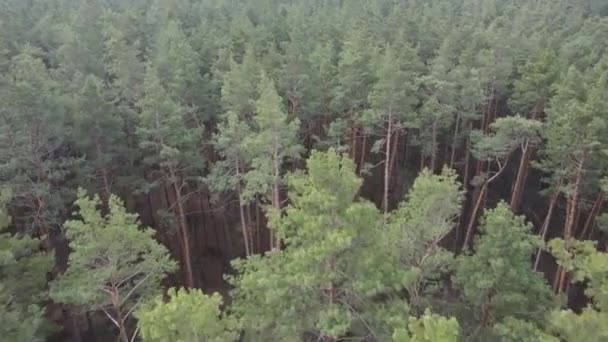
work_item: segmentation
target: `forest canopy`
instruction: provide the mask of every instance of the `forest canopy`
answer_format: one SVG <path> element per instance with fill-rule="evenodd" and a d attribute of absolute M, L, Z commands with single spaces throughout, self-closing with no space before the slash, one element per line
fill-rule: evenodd
<path fill-rule="evenodd" d="M 0 340 L 12 342 L 57 341 L 186 342 L 213 341 L 421 341 L 436 342 L 467 341 L 608 341 L 608 214 L 606 207 L 608 182 L 608 1 L 594 0 L 0 0 Z"/>

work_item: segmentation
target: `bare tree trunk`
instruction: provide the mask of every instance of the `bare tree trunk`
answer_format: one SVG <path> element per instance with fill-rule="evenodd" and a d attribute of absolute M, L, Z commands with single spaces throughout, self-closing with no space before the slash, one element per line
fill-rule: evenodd
<path fill-rule="evenodd" d="M 603 205 L 605 198 L 604 193 L 600 192 L 597 197 L 589 214 L 586 220 L 582 231 L 579 237 L 581 239 L 585 239 L 585 236 L 590 229 L 594 224 L 597 217 Z"/>
<path fill-rule="evenodd" d="M 567 239 L 571 238 L 573 229 L 574 222 L 578 208 L 579 195 L 580 189 L 580 185 L 582 180 L 584 163 L 584 159 L 577 165 L 577 172 L 574 185 L 572 194 L 569 198 L 570 207 L 570 214 L 567 218 L 564 229 L 564 237 Z"/>
<path fill-rule="evenodd" d="M 584 155 L 578 164 L 572 194 L 568 197 L 567 208 L 567 215 L 564 227 L 564 240 L 568 241 L 572 238 L 572 234 L 575 218 L 577 214 L 579 197 L 580 187 L 582 179 L 585 157 Z M 562 293 L 565 282 L 566 273 L 563 267 L 559 267 L 554 284 L 558 284 L 555 288 L 556 293 Z"/>
<path fill-rule="evenodd" d="M 471 214 L 469 220 L 466 231 L 465 238 L 462 246 L 462 250 L 465 250 L 468 246 L 472 236 L 473 232 L 473 228 L 476 221 L 478 212 L 481 206 L 482 201 L 488 186 L 487 180 L 482 186 L 481 190 L 480 190 Z"/>
<path fill-rule="evenodd" d="M 449 165 L 452 169 L 455 161 L 455 158 L 457 143 L 459 131 L 460 119 L 460 114 L 457 114 L 455 125 L 454 134 L 452 139 L 451 150 L 450 160 Z"/>
<path fill-rule="evenodd" d="M 236 162 L 237 191 L 239 203 L 239 211 L 240 215 L 241 227 L 246 254 L 247 257 L 251 255 L 251 249 L 249 243 L 249 237 L 246 220 L 245 215 L 244 206 L 241 193 L 242 193 L 241 189 L 240 176 L 240 168 L 238 160 Z"/>
<path fill-rule="evenodd" d="M 241 227 L 246 254 L 246 256 L 250 256 L 251 255 L 251 251 L 249 243 L 249 236 L 245 219 L 245 215 L 244 210 L 242 198 L 240 190 L 240 186 L 238 191 L 239 203 L 239 207 L 240 215 Z"/>
<path fill-rule="evenodd" d="M 477 219 L 477 216 L 488 189 L 489 184 L 493 181 L 505 170 L 508 163 L 509 157 L 507 157 L 504 164 L 500 166 L 496 174 L 491 177 L 484 182 L 477 198 L 475 205 L 471 214 L 467 228 L 464 242 L 462 248 L 463 250 L 467 248 L 472 237 L 475 223 Z"/>
<path fill-rule="evenodd" d="M 432 143 L 431 150 L 431 155 L 430 166 L 431 172 L 435 172 L 436 159 L 437 149 L 437 127 L 436 129 L 437 122 L 435 121 L 432 126 L 432 138 L 431 145 Z"/>
<path fill-rule="evenodd" d="M 173 189 L 175 193 L 176 198 L 176 202 L 178 210 L 178 222 L 182 237 L 182 246 L 184 254 L 184 265 L 186 273 L 186 286 L 190 287 L 190 288 L 194 287 L 193 268 L 192 270 L 191 259 L 190 242 L 189 235 L 185 213 L 183 206 L 183 198 L 181 192 L 181 187 L 179 187 L 174 180 L 172 183 Z M 175 175 L 173 171 L 171 171 L 172 177 L 175 181 Z"/>
<path fill-rule="evenodd" d="M 528 166 L 531 149 L 527 140 L 522 147 L 522 153 L 518 169 L 516 180 L 513 187 L 510 203 L 511 208 L 513 212 L 517 212 L 519 209 L 522 193 L 524 187 Z"/>
<path fill-rule="evenodd" d="M 393 127 L 392 118 L 392 112 L 389 108 L 388 127 L 386 144 L 385 159 L 384 182 L 384 188 L 382 205 L 385 216 L 388 214 L 388 194 L 389 190 L 390 170 L 391 145 L 392 131 Z"/>
<path fill-rule="evenodd" d="M 279 213 L 281 209 L 279 187 L 280 167 L 278 157 L 275 152 L 274 165 L 274 180 L 272 194 L 272 205 Z M 271 228 L 270 235 L 270 249 L 273 250 L 278 248 L 279 244 L 275 237 L 274 231 Z"/>
<path fill-rule="evenodd" d="M 470 173 L 470 154 L 471 156 L 470 148 L 471 146 L 470 137 L 467 137 L 467 140 L 465 148 L 465 158 L 464 165 L 465 169 L 464 170 L 463 183 L 463 187 L 466 191 L 468 190 Z M 469 133 L 471 128 L 472 123 L 469 123 Z"/>
<path fill-rule="evenodd" d="M 358 173 L 360 177 L 365 164 L 366 153 L 367 147 L 367 134 L 363 133 L 363 138 L 361 154 L 358 169 Z"/>
<path fill-rule="evenodd" d="M 125 318 L 123 316 L 120 307 L 120 302 L 118 298 L 118 295 L 114 290 L 111 294 L 111 299 L 112 307 L 115 313 L 116 317 L 114 318 L 114 322 L 117 326 L 119 330 L 119 339 L 123 342 L 130 342 L 127 334 L 126 327 L 124 323 Z"/>
<path fill-rule="evenodd" d="M 259 206 L 256 198 L 255 209 L 256 229 L 255 239 L 256 241 L 256 249 L 257 251 L 261 251 L 260 231 L 260 211 Z"/>
<path fill-rule="evenodd" d="M 354 160 L 356 152 L 356 145 L 355 132 L 356 130 L 354 120 L 351 120 L 350 138 L 350 144 L 349 142 L 350 149 L 349 154 L 350 158 Z"/>
<path fill-rule="evenodd" d="M 254 241 L 254 237 L 256 233 L 254 228 L 253 230 L 254 225 L 251 212 L 251 203 L 248 203 L 246 206 L 247 228 L 248 227 L 249 242 L 250 250 L 252 254 L 255 254 L 256 252 Z"/>
<path fill-rule="evenodd" d="M 394 167 L 396 159 L 399 149 L 399 143 L 400 133 L 402 133 L 398 130 L 396 130 L 394 134 L 393 144 L 393 148 L 391 152 L 390 164 L 389 169 L 389 175 L 394 175 Z M 392 182 L 391 183 L 389 179 L 389 187 L 391 186 Z"/>
<path fill-rule="evenodd" d="M 424 169 L 425 165 L 425 157 L 423 153 L 422 154 L 422 150 L 420 154 L 419 167 L 419 171 L 422 171 Z"/>
<path fill-rule="evenodd" d="M 540 231 L 541 233 L 541 237 L 542 241 L 545 241 L 548 230 L 549 224 L 550 224 L 555 205 L 560 194 L 559 189 L 553 195 L 550 201 L 549 207 L 542 226 Z M 538 268 L 542 251 L 540 247 L 537 251 L 534 266 L 534 271 L 538 270 Z M 561 180 L 560 183 L 561 185 Z"/>

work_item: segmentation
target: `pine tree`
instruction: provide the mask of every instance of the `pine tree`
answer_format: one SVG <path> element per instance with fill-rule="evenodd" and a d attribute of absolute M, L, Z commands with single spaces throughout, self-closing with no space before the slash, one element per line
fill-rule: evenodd
<path fill-rule="evenodd" d="M 168 302 L 161 296 L 156 297 L 153 302 L 144 305 L 135 312 L 143 341 L 149 342 L 178 341 L 197 341 L 226 342 L 238 340 L 238 321 L 221 311 L 222 299 L 218 293 L 214 293 L 210 296 L 204 294 L 200 289 L 178 289 L 172 288 L 168 290 Z"/>
<path fill-rule="evenodd" d="M 580 241 L 555 239 L 549 242 L 550 251 L 556 258 L 559 265 L 572 275 L 574 281 L 586 283 L 585 294 L 592 301 L 580 313 L 576 313 L 569 309 L 553 311 L 550 316 L 549 330 L 563 340 L 604 341 L 608 336 L 608 331 L 602 323 L 607 319 L 608 297 L 605 290 L 608 285 L 608 254 L 598 251 L 593 241 Z"/>
<path fill-rule="evenodd" d="M 258 93 L 260 81 L 259 72 L 259 68 L 252 49 L 247 49 L 243 55 L 241 64 L 231 59 L 229 71 L 226 74 L 221 76 L 222 81 L 221 96 L 222 107 L 227 111 L 231 111 L 236 113 L 245 118 L 253 114 L 256 106 L 255 101 L 259 96 Z"/>
<path fill-rule="evenodd" d="M 358 119 L 369 106 L 368 97 L 375 79 L 375 75 L 374 71 L 371 67 L 372 58 L 374 54 L 370 47 L 374 46 L 371 41 L 371 38 L 366 26 L 359 22 L 352 22 L 349 27 L 351 27 L 344 38 L 343 45 L 338 57 L 338 62 L 336 70 L 336 85 L 333 90 L 333 98 L 331 106 L 334 111 L 344 116 L 349 123 L 350 127 L 350 136 L 349 140 L 350 152 L 351 158 L 356 154 L 355 137 L 356 127 Z"/>
<path fill-rule="evenodd" d="M 72 251 L 69 258 L 67 271 L 52 283 L 51 298 L 58 302 L 81 306 L 87 311 L 102 310 L 119 331 L 119 339 L 124 342 L 128 342 L 132 340 L 127 328 L 127 323 L 132 313 L 142 301 L 158 292 L 161 280 L 170 272 L 175 270 L 175 263 L 170 259 L 167 249 L 153 239 L 154 231 L 149 228 L 141 228 L 136 215 L 127 212 L 122 202 L 114 195 L 110 196 L 108 204 L 108 214 L 102 215 L 98 208 L 102 204 L 98 196 L 90 198 L 80 189 L 77 202 L 79 219 L 67 221 L 64 226 Z"/>
<path fill-rule="evenodd" d="M 451 269 L 454 263 L 454 259 L 452 253 L 442 247 L 443 240 L 457 223 L 457 219 L 461 209 L 462 195 L 459 184 L 453 171 L 446 168 L 440 175 L 434 175 L 430 170 L 424 170 L 415 180 L 406 198 L 395 211 L 391 212 L 388 218 L 385 235 L 387 251 L 395 257 L 396 269 L 404 273 L 403 279 L 411 278 L 406 284 L 400 279 L 400 285 L 407 289 L 410 305 L 421 310 L 429 306 L 429 297 L 433 295 L 432 290 Z"/>
<path fill-rule="evenodd" d="M 244 143 L 251 134 L 251 129 L 247 123 L 239 120 L 239 116 L 234 112 L 229 112 L 224 115 L 224 121 L 218 125 L 218 133 L 214 135 L 213 145 L 223 159 L 214 164 L 206 180 L 212 190 L 218 192 L 235 191 L 238 198 L 241 229 L 246 255 L 248 256 L 254 253 L 252 233 L 245 217 L 245 206 L 247 202 L 243 196 L 245 183 L 245 175 L 250 170 L 251 159 L 248 153 L 248 145 Z"/>
<path fill-rule="evenodd" d="M 264 258 L 258 256 L 234 263 L 239 273 L 231 282 L 235 286 L 234 309 L 243 320 L 246 337 L 257 339 L 269 337 L 284 340 L 292 340 L 301 334 L 311 331 L 317 337 L 338 338 L 357 325 L 364 336 L 370 332 L 366 326 L 368 317 L 358 311 L 366 306 L 358 300 L 367 291 L 380 291 L 384 288 L 377 280 L 383 264 L 370 264 L 376 250 L 374 229 L 379 221 L 378 212 L 370 202 L 353 202 L 361 181 L 354 175 L 354 163 L 331 150 L 326 153 L 314 152 L 307 162 L 308 174 L 295 175 L 289 179 L 291 204 L 286 208 L 284 216 L 272 216 L 272 225 L 286 245 L 284 250 L 274 252 Z"/>
<path fill-rule="evenodd" d="M 532 119 L 537 119 L 543 114 L 545 109 L 553 94 L 553 86 L 558 77 L 555 64 L 555 57 L 550 51 L 542 50 L 535 55 L 522 67 L 520 71 L 522 75 L 520 79 L 514 82 L 515 91 L 510 101 L 511 106 L 520 113 Z M 515 182 L 513 186 L 510 203 L 512 210 L 517 211 L 520 205 L 522 194 L 527 176 L 528 168 L 533 146 L 523 146 L 522 152 Z"/>
<path fill-rule="evenodd" d="M 198 128 L 188 126 L 186 117 L 189 111 L 175 102 L 169 95 L 161 83 L 155 69 L 152 65 L 148 65 L 144 82 L 144 95 L 138 105 L 141 109 L 141 120 L 138 129 L 138 135 L 140 139 L 140 146 L 149 152 L 145 161 L 150 165 L 157 165 L 160 172 L 151 179 L 150 187 L 161 185 L 170 187 L 176 199 L 175 204 L 177 208 L 174 215 L 177 222 L 179 241 L 182 249 L 186 286 L 191 287 L 195 286 L 192 264 L 190 235 L 184 205 L 189 178 L 193 178 L 202 166 L 201 155 L 197 149 L 199 134 Z"/>
<path fill-rule="evenodd" d="M 253 119 L 254 123 L 253 133 L 245 141 L 245 145 L 249 147 L 249 153 L 251 157 L 251 168 L 245 176 L 246 185 L 244 197 L 248 199 L 253 198 L 257 195 L 265 196 L 272 205 L 273 211 L 280 212 L 282 207 L 280 193 L 283 182 L 283 162 L 296 160 L 300 156 L 301 146 L 297 140 L 300 122 L 297 118 L 290 120 L 283 110 L 282 101 L 277 92 L 273 81 L 264 74 L 262 74 L 258 90 L 260 97 L 256 102 L 256 112 Z M 271 235 L 270 249 L 279 248 L 278 243 Z"/>
<path fill-rule="evenodd" d="M 40 240 L 29 236 L 19 236 L 5 232 L 0 234 L 0 303 L 0 318 L 3 323 L 0 328 L 0 332 L 6 341 L 22 341 L 27 342 L 44 341 L 44 337 L 51 332 L 51 325 L 44 319 L 42 303 L 48 299 L 48 291 L 46 281 L 46 273 L 51 269 L 53 262 L 53 253 L 42 253 L 38 251 L 40 247 Z M 4 205 L 10 198 L 9 191 L 3 191 L 0 195 L 0 231 L 5 229 L 11 221 Z"/>
<path fill-rule="evenodd" d="M 20 209 L 18 214 L 13 217 L 14 222 L 28 231 L 44 236 L 45 245 L 50 246 L 49 233 L 59 227 L 61 218 L 65 215 L 66 208 L 73 192 L 63 183 L 75 163 L 74 159 L 61 153 L 66 136 L 65 109 L 58 83 L 54 80 L 41 59 L 37 57 L 38 51 L 30 46 L 11 59 L 8 77 L 8 88 L 1 92 L 3 105 L 1 110 L 0 145 L 2 155 L 0 173 L 0 178 L 3 184 L 12 190 L 13 198 L 8 206 Z"/>
<path fill-rule="evenodd" d="M 366 117 L 367 122 L 380 127 L 382 139 L 380 143 L 384 145 L 384 188 L 382 206 L 384 213 L 388 213 L 389 188 L 391 173 L 391 159 L 397 145 L 392 140 L 395 133 L 413 125 L 414 110 L 417 100 L 415 95 L 417 79 L 415 71 L 411 66 L 416 64 L 414 50 L 410 49 L 407 57 L 414 58 L 413 60 L 408 60 L 409 65 L 404 66 L 399 57 L 404 57 L 399 55 L 389 45 L 378 59 L 376 69 L 376 78 L 378 79 L 369 95 L 369 101 L 371 108 Z"/>
<path fill-rule="evenodd" d="M 514 215 L 505 203 L 501 201 L 496 208 L 486 212 L 480 226 L 480 234 L 475 240 L 473 252 L 460 257 L 454 278 L 455 283 L 462 289 L 463 298 L 474 309 L 477 328 L 472 335 L 488 333 L 486 329 L 508 317 L 542 323 L 544 313 L 551 307 L 552 295 L 548 285 L 541 275 L 531 270 L 530 257 L 536 245 L 536 239 L 530 232 L 530 225 L 525 223 L 523 217 Z"/>
<path fill-rule="evenodd" d="M 511 156 L 514 151 L 519 150 L 523 153 L 540 142 L 541 123 L 537 120 L 527 119 L 517 116 L 513 116 L 498 119 L 490 125 L 491 134 L 487 135 L 482 135 L 479 131 L 475 132 L 474 140 L 473 153 L 478 160 L 490 162 L 495 162 L 499 169 L 491 175 L 488 173 L 483 175 L 478 180 L 480 189 L 476 197 L 469 221 L 467 225 L 465 239 L 463 245 L 463 250 L 467 247 L 473 235 L 475 222 L 483 200 L 487 193 L 489 184 L 498 178 L 505 170 Z"/>
<path fill-rule="evenodd" d="M 564 239 L 568 240 L 574 237 L 575 221 L 589 176 L 591 170 L 601 164 L 595 163 L 599 151 L 603 148 L 603 140 L 608 114 L 598 101 L 608 88 L 606 73 L 600 69 L 596 69 L 587 76 L 571 66 L 559 85 L 547 111 L 547 129 L 542 132 L 546 142 L 542 152 L 541 169 L 548 171 L 552 180 L 560 183 L 559 189 L 566 194 L 567 201 L 566 216 L 563 231 Z M 561 269 L 555 279 L 554 287 L 559 292 L 565 287 L 565 272 Z"/>
<path fill-rule="evenodd" d="M 112 191 L 120 164 L 121 154 L 127 152 L 120 148 L 126 145 L 126 138 L 122 132 L 123 122 L 108 98 L 108 91 L 101 81 L 94 76 L 88 75 L 80 92 L 74 96 L 74 140 L 89 163 L 90 170 L 89 174 L 83 173 L 86 177 L 92 180 L 94 185 L 91 190 L 100 191 L 107 200 Z"/>

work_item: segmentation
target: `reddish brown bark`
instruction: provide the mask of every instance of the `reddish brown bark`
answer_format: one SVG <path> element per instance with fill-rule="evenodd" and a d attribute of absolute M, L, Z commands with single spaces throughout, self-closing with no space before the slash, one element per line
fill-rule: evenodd
<path fill-rule="evenodd" d="M 541 237 L 542 241 L 545 241 L 548 230 L 549 224 L 550 224 L 554 209 L 555 206 L 560 194 L 558 189 L 551 198 L 548 210 L 546 215 L 542 226 L 540 231 L 541 233 Z M 534 266 L 534 270 L 535 272 L 538 268 L 542 251 L 540 248 L 537 251 Z M 559 183 L 561 186 L 561 181 Z"/>
<path fill-rule="evenodd" d="M 177 184 L 173 181 L 173 189 L 175 193 L 176 198 L 176 202 L 178 210 L 178 220 L 179 228 L 181 232 L 182 240 L 182 245 L 184 256 L 184 264 L 186 275 L 186 286 L 190 287 L 190 288 L 194 287 L 194 283 L 193 272 L 191 261 L 190 240 L 189 235 L 185 213 L 183 205 L 183 197 L 181 193 L 181 188 L 177 186 Z"/>
<path fill-rule="evenodd" d="M 522 194 L 527 176 L 530 155 L 531 153 L 531 148 L 527 140 L 522 147 L 522 153 L 515 182 L 513 186 L 510 203 L 511 208 L 513 212 L 517 212 L 519 209 Z"/>
<path fill-rule="evenodd" d="M 474 227 L 482 203 L 485 197 L 489 184 L 497 178 L 505 169 L 508 163 L 508 157 L 507 157 L 504 164 L 499 165 L 499 170 L 491 177 L 486 180 L 483 184 L 480 191 L 470 216 L 469 222 L 467 226 L 465 238 L 462 247 L 463 250 L 467 248 L 473 235 Z"/>
<path fill-rule="evenodd" d="M 242 197 L 241 185 L 240 180 L 240 166 L 238 160 L 237 160 L 235 165 L 236 169 L 237 185 L 237 193 L 239 204 L 239 211 L 241 227 L 241 231 L 243 236 L 244 247 L 245 245 L 246 256 L 250 256 L 251 254 L 250 239 L 247 225 L 245 215 L 244 205 Z"/>
<path fill-rule="evenodd" d="M 567 241 L 571 239 L 574 226 L 575 219 L 577 215 L 580 192 L 580 188 L 584 171 L 585 154 L 578 163 L 572 191 L 567 202 L 567 213 L 564 228 L 564 239 Z M 560 266 L 553 284 L 557 285 L 554 288 L 556 293 L 562 293 L 566 279 L 566 271 Z"/>
<path fill-rule="evenodd" d="M 589 231 L 589 235 L 591 235 L 590 231 L 592 231 L 591 227 L 595 224 L 595 221 L 602 207 L 605 200 L 605 196 L 603 192 L 600 192 L 596 198 L 594 202 L 593 206 L 586 220 L 583 228 L 579 238 L 583 240 Z"/>
<path fill-rule="evenodd" d="M 459 130 L 460 120 L 460 115 L 457 115 L 455 125 L 454 132 L 452 140 L 451 148 L 451 152 L 449 166 L 450 168 L 454 168 L 453 167 L 455 160 Z"/>
<path fill-rule="evenodd" d="M 384 180 L 384 186 L 382 206 L 385 216 L 388 214 L 388 195 L 389 191 L 390 171 L 390 164 L 392 137 L 393 124 L 392 119 L 392 112 L 393 111 L 389 110 L 388 117 L 388 123 L 386 143 L 385 157 Z"/>

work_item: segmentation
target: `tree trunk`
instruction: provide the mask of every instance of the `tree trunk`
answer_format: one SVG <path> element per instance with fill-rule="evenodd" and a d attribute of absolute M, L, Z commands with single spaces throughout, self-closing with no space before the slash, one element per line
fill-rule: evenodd
<path fill-rule="evenodd" d="M 183 200 L 180 187 L 179 188 L 174 180 L 172 183 L 173 189 L 175 193 L 176 198 L 176 202 L 178 210 L 178 222 L 182 237 L 182 246 L 184 254 L 184 265 L 186 273 L 186 286 L 190 288 L 194 287 L 193 269 L 192 268 L 191 261 L 190 242 L 189 235 L 185 213 L 182 202 Z M 175 178 L 174 173 L 175 172 L 171 171 L 173 180 Z"/>
<path fill-rule="evenodd" d="M 566 221 L 564 227 L 564 239 L 567 243 L 572 238 L 572 234 L 575 218 L 577 214 L 580 189 L 584 168 L 585 156 L 584 154 L 577 166 L 577 172 L 575 177 L 573 189 L 571 194 L 568 198 L 567 207 L 567 212 Z M 554 284 L 558 284 L 555 288 L 556 293 L 561 293 L 565 284 L 566 272 L 562 267 L 559 267 Z"/>
<path fill-rule="evenodd" d="M 358 169 L 358 175 L 361 176 L 365 163 L 366 154 L 367 146 L 367 134 L 363 133 L 363 139 L 361 153 Z"/>
<path fill-rule="evenodd" d="M 584 160 L 583 158 L 577 167 L 577 172 L 574 185 L 572 194 L 569 198 L 570 211 L 570 215 L 568 215 L 564 228 L 564 235 L 565 239 L 571 238 L 575 219 L 578 208 L 579 195 L 582 178 L 584 169 Z"/>
<path fill-rule="evenodd" d="M 531 149 L 527 140 L 522 148 L 522 153 L 515 182 L 513 188 L 511 196 L 510 205 L 513 212 L 517 212 L 519 209 L 522 193 L 525 183 L 528 167 L 529 160 Z"/>
<path fill-rule="evenodd" d="M 237 193 L 239 202 L 239 208 L 241 227 L 246 254 L 247 257 L 251 255 L 251 249 L 249 243 L 249 237 L 246 220 L 245 215 L 244 206 L 241 193 L 242 193 L 241 189 L 240 176 L 240 167 L 237 159 L 236 164 L 237 189 Z"/>
<path fill-rule="evenodd" d="M 350 158 L 354 160 L 355 159 L 356 149 L 356 142 L 355 135 L 356 127 L 353 119 L 352 121 L 351 119 L 350 139 L 349 137 L 350 143 L 349 142 L 350 149 L 349 154 Z"/>
<path fill-rule="evenodd" d="M 87 333 L 89 340 L 87 341 L 96 342 L 97 342 L 97 334 L 93 323 L 91 319 L 91 314 L 90 312 L 86 312 L 85 317 L 86 315 L 86 320 L 88 328 L 88 335 Z M 80 342 L 80 340 L 79 340 L 75 342 Z"/>
<path fill-rule="evenodd" d="M 388 214 L 388 194 L 389 190 L 390 170 L 391 145 L 392 131 L 393 127 L 392 118 L 392 112 L 389 108 L 388 127 L 386 144 L 385 159 L 384 182 L 384 188 L 382 205 L 385 216 Z"/>
<path fill-rule="evenodd" d="M 241 227 L 246 254 L 246 256 L 250 256 L 251 255 L 251 251 L 249 243 L 249 235 L 247 229 L 247 225 L 245 220 L 245 216 L 243 203 L 240 189 L 240 185 L 238 191 L 239 203 L 240 219 L 241 223 Z"/>
<path fill-rule="evenodd" d="M 465 168 L 463 174 L 464 172 L 463 181 L 463 187 L 466 191 L 468 190 L 470 173 L 470 156 L 471 154 L 470 150 L 471 146 L 470 137 L 469 135 L 467 138 L 465 149 L 465 157 L 464 166 Z M 471 128 L 472 124 L 473 123 L 469 122 L 469 131 L 470 133 L 472 126 Z"/>
<path fill-rule="evenodd" d="M 259 206 L 256 198 L 255 207 L 255 212 L 256 228 L 255 241 L 256 249 L 257 251 L 261 251 L 261 243 L 260 238 L 261 232 L 260 234 L 261 229 L 260 216 L 260 211 Z"/>
<path fill-rule="evenodd" d="M 589 214 L 586 220 L 582 231 L 578 239 L 585 239 L 585 235 L 587 235 L 587 233 L 591 228 L 595 223 L 597 216 L 601 210 L 605 199 L 604 193 L 600 192 L 597 197 Z M 591 235 L 591 233 L 588 234 Z"/>
<path fill-rule="evenodd" d="M 449 165 L 452 169 L 455 161 L 455 158 L 457 143 L 459 131 L 460 119 L 460 115 L 458 114 L 456 118 L 454 133 L 452 140 L 450 160 Z"/>
<path fill-rule="evenodd" d="M 246 204 L 247 229 L 248 228 L 249 241 L 250 251 L 252 255 L 256 253 L 256 251 L 254 243 L 255 230 L 253 229 L 254 225 L 252 217 L 251 208 L 251 203 Z"/>
<path fill-rule="evenodd" d="M 71 323 L 72 329 L 72 335 L 74 342 L 82 342 L 82 336 L 80 328 L 77 320 L 76 319 L 75 315 L 73 315 L 70 308 L 68 308 L 62 307 L 62 313 L 64 317 L 64 319 L 70 323 Z"/>
<path fill-rule="evenodd" d="M 126 327 L 124 323 L 125 317 L 123 317 L 120 307 L 118 295 L 114 290 L 111 294 L 111 299 L 112 307 L 116 315 L 114 319 L 117 326 L 119 330 L 119 339 L 123 342 L 130 342 L 127 334 Z"/>
<path fill-rule="evenodd" d="M 545 241 L 549 226 L 555 206 L 560 194 L 558 189 L 553 195 L 550 201 L 549 207 L 542 226 L 540 231 L 541 233 L 541 238 L 543 242 Z M 539 264 L 542 251 L 540 247 L 537 251 L 534 266 L 534 271 L 537 271 Z M 561 185 L 561 180 L 560 183 Z"/>
<path fill-rule="evenodd" d="M 281 209 L 280 201 L 279 186 L 280 169 L 279 160 L 277 155 L 275 152 L 274 165 L 274 178 L 272 194 L 272 205 L 279 213 Z M 279 244 L 275 237 L 274 231 L 271 228 L 270 233 L 270 249 L 273 250 L 277 248 Z"/>
<path fill-rule="evenodd" d="M 475 223 L 477 219 L 477 216 L 488 189 L 489 184 L 497 178 L 506 168 L 508 164 L 509 157 L 508 155 L 503 166 L 499 166 L 499 170 L 491 177 L 484 182 L 477 198 L 475 205 L 471 214 L 467 228 L 464 242 L 462 248 L 463 250 L 467 248 L 472 237 Z"/>
<path fill-rule="evenodd" d="M 391 156 L 389 170 L 389 175 L 394 175 L 394 166 L 397 158 L 396 157 L 398 153 L 399 149 L 399 143 L 400 133 L 402 133 L 398 130 L 396 130 L 394 134 L 393 144 L 393 148 L 391 152 Z M 389 187 L 391 186 L 392 182 L 391 183 L 389 179 Z"/>
<path fill-rule="evenodd" d="M 431 172 L 435 172 L 436 161 L 437 147 L 437 126 L 436 128 L 437 122 L 435 121 L 432 126 L 432 138 L 431 145 L 432 143 L 431 150 L 431 155 L 430 166 Z"/>
<path fill-rule="evenodd" d="M 487 192 L 488 183 L 486 180 L 482 186 L 481 190 L 479 192 L 468 223 L 465 236 L 465 239 L 462 246 L 462 250 L 465 250 L 468 246 L 472 236 L 473 232 L 473 228 L 476 221 L 477 215 L 484 197 L 486 190 Z"/>

